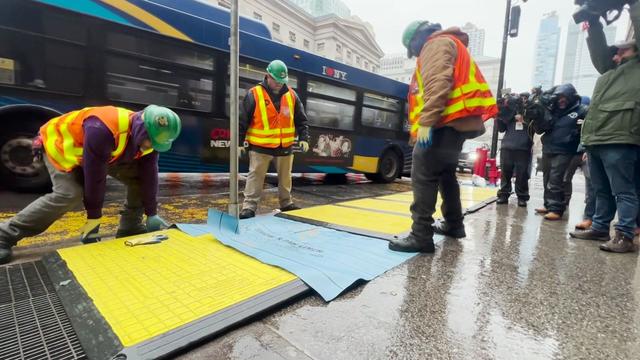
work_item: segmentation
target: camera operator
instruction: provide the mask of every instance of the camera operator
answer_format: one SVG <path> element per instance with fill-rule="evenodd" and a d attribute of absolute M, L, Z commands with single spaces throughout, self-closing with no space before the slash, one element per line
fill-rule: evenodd
<path fill-rule="evenodd" d="M 528 183 L 530 175 L 530 171 L 533 141 L 523 117 L 525 103 L 531 94 L 522 92 L 519 96 L 507 95 L 499 102 L 498 127 L 499 132 L 506 133 L 502 139 L 500 151 L 501 181 L 501 187 L 497 194 L 498 197 L 497 204 L 506 204 L 511 193 L 512 189 L 511 179 L 515 174 L 515 190 L 518 200 L 518 206 L 525 208 L 530 197 Z"/>
<path fill-rule="evenodd" d="M 587 42 L 593 64 L 602 75 L 598 79 L 594 90 L 589 113 L 585 120 L 581 140 L 587 151 L 592 182 L 596 196 L 596 210 L 591 228 L 587 231 L 570 233 L 572 237 L 583 239 L 608 241 L 600 246 L 601 250 L 621 253 L 637 251 L 633 243 L 634 233 L 639 204 L 634 175 L 640 148 L 640 62 L 637 40 L 618 44 L 609 48 L 607 44 L 602 25 L 598 16 L 592 16 L 589 20 L 589 25 Z M 628 2 L 631 21 L 636 35 L 640 34 L 640 4 L 634 0 Z M 618 211 L 618 222 L 615 226 L 615 238 L 609 239 L 610 223 Z"/>
<path fill-rule="evenodd" d="M 545 214 L 544 218 L 548 220 L 560 220 L 566 208 L 564 189 L 564 179 L 565 173 L 572 159 L 577 153 L 580 140 L 580 128 L 586 113 L 586 107 L 580 104 L 580 99 L 575 88 L 572 84 L 564 84 L 555 87 L 541 96 L 543 104 L 547 106 L 549 111 L 542 116 L 538 116 L 532 119 L 532 125 L 536 133 L 542 134 L 543 158 L 544 207 L 535 210 L 540 214 Z M 551 93 L 550 99 L 546 97 Z"/>

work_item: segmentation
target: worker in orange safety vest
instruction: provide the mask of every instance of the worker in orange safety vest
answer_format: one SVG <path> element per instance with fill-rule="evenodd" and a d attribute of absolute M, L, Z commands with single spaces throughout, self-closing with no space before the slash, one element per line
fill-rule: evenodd
<path fill-rule="evenodd" d="M 265 177 L 271 162 L 275 160 L 276 169 L 278 174 L 278 186 L 280 211 L 289 211 L 299 209 L 293 202 L 291 195 L 292 181 L 293 147 L 297 136 L 298 145 L 303 152 L 307 152 L 309 148 L 309 133 L 306 114 L 302 103 L 293 89 L 288 86 L 288 70 L 285 64 L 279 60 L 273 60 L 266 69 L 267 73 L 263 81 L 249 90 L 246 95 L 240 108 L 239 129 L 241 144 L 239 154 L 245 153 L 244 141 L 248 142 L 249 170 L 244 191 L 244 201 L 239 217 L 243 219 L 254 217 L 261 197 Z"/>
<path fill-rule="evenodd" d="M 457 164 L 464 140 L 484 134 L 484 122 L 497 113 L 496 102 L 482 74 L 467 49 L 468 35 L 456 27 L 443 30 L 441 26 L 427 21 L 413 21 L 403 33 L 403 44 L 407 49 L 409 58 L 417 56 L 416 68 L 410 85 L 408 97 L 411 132 L 411 141 L 414 145 L 412 167 L 412 183 L 414 199 L 411 208 L 413 222 L 411 233 L 406 237 L 392 240 L 389 245 L 390 249 L 398 251 L 432 253 L 435 249 L 433 241 L 433 232 L 456 238 L 465 237 L 459 185 L 456 176 Z M 439 190 L 442 197 L 442 212 L 445 221 L 434 225 L 433 215 Z"/>

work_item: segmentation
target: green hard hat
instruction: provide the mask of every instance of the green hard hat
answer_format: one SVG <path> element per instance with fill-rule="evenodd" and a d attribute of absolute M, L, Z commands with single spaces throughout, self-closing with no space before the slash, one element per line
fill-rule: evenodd
<path fill-rule="evenodd" d="M 165 152 L 171 149 L 172 143 L 179 135 L 181 131 L 181 121 L 179 117 L 175 112 L 168 108 L 155 105 L 148 105 L 143 111 L 143 115 L 142 116 L 144 124 L 152 144 L 153 149 L 159 152 Z"/>
<path fill-rule="evenodd" d="M 274 78 L 278 83 L 283 84 L 287 84 L 288 80 L 288 71 L 285 63 L 280 60 L 273 60 L 267 67 L 266 69 L 270 76 Z"/>
<path fill-rule="evenodd" d="M 408 49 L 411 41 L 413 37 L 418 29 L 425 21 L 420 20 L 416 20 L 416 21 L 411 22 L 405 29 L 402 35 L 402 44 Z"/>

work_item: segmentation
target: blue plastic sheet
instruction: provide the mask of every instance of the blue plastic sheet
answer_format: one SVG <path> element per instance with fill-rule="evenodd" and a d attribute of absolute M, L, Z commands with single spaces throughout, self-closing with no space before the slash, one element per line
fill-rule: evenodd
<path fill-rule="evenodd" d="M 181 230 L 193 236 L 197 236 L 208 233 L 212 234 L 224 244 L 268 264 L 280 267 L 296 275 L 316 291 L 327 301 L 332 300 L 359 279 L 370 280 L 416 255 L 415 253 L 402 253 L 389 250 L 387 241 L 348 233 L 272 216 L 261 216 L 237 222 L 234 218 L 210 208 L 207 225 L 177 224 Z"/>

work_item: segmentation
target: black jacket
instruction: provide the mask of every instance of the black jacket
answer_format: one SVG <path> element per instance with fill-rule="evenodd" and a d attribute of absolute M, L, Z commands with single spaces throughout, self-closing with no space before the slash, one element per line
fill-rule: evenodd
<path fill-rule="evenodd" d="M 586 116 L 588 107 L 575 103 L 564 110 L 555 110 L 551 112 L 551 117 L 549 121 L 539 120 L 533 123 L 536 133 L 542 134 L 543 153 L 558 154 L 577 154 L 580 141 L 581 124 Z"/>
<path fill-rule="evenodd" d="M 501 150 L 516 150 L 531 151 L 533 145 L 533 141 L 529 133 L 527 124 L 523 123 L 522 125 L 522 129 L 518 130 L 516 124 L 515 116 L 510 118 L 506 118 L 499 117 L 498 126 L 498 130 L 505 133 L 501 143 Z"/>
<path fill-rule="evenodd" d="M 256 100 L 254 99 L 252 91 L 248 91 L 240 107 L 239 122 L 239 126 L 240 144 L 244 143 L 247 131 L 252 121 L 256 105 Z M 309 136 L 308 121 L 303 104 L 295 91 L 293 91 L 295 97 L 294 114 L 294 122 L 298 141 L 309 141 Z M 291 146 L 285 148 L 281 147 L 275 148 L 266 148 L 250 144 L 250 150 L 274 156 L 282 156 L 291 154 L 292 150 Z M 289 89 L 285 84 L 277 95 L 272 92 L 264 80 L 255 86 L 261 86 L 265 89 L 275 108 L 279 111 L 281 98 Z"/>

